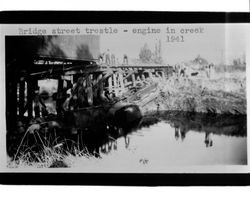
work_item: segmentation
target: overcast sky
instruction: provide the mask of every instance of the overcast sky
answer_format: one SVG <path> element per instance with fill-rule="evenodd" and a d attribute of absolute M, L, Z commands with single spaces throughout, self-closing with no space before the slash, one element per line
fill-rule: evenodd
<path fill-rule="evenodd" d="M 183 25 L 166 24 L 164 25 L 121 25 L 122 28 L 126 28 L 130 31 L 127 33 L 121 33 L 109 35 L 102 35 L 100 41 L 101 53 L 109 49 L 121 60 L 125 52 L 129 58 L 138 58 L 140 48 L 147 42 L 152 51 L 154 50 L 155 42 L 160 39 L 162 44 L 162 56 L 165 62 L 171 64 L 177 63 L 183 61 L 188 61 L 194 59 L 199 54 L 210 62 L 217 63 L 223 62 L 232 62 L 233 58 L 242 56 L 246 49 L 246 25 L 236 24 L 205 24 Z M 166 36 L 165 29 L 168 27 L 176 29 L 176 35 L 183 35 L 185 42 L 176 42 L 172 43 L 166 42 Z M 146 35 L 136 34 L 132 34 L 131 32 L 133 28 L 147 28 L 148 26 L 157 28 L 161 28 L 161 34 L 150 34 Z M 203 33 L 193 34 L 190 33 L 186 34 L 180 34 L 179 32 L 181 28 L 204 28 Z"/>

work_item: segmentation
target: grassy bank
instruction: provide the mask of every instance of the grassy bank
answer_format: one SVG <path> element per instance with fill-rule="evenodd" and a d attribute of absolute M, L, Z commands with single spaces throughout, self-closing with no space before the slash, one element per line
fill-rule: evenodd
<path fill-rule="evenodd" d="M 113 149 L 112 152 L 105 152 L 99 151 L 98 156 L 88 152 L 87 148 L 81 149 L 76 145 L 70 148 L 65 148 L 64 146 L 65 142 L 61 142 L 53 146 L 45 145 L 40 148 L 41 145 L 35 144 L 29 148 L 22 147 L 16 155 L 16 157 L 9 158 L 8 161 L 7 167 L 16 169 L 16 168 L 29 171 L 32 170 L 42 169 L 59 168 L 66 168 L 65 171 L 67 171 L 67 168 L 83 171 L 97 171 L 101 168 L 102 171 L 110 171 L 114 169 L 122 171 L 126 167 L 145 168 L 147 162 L 142 155 L 134 154 L 129 150 L 125 149 L 125 145 L 123 145 L 124 149 L 122 152 L 124 154 L 120 155 L 121 150 L 117 151 Z M 120 145 L 124 144 L 124 140 L 122 137 L 114 142 Z M 35 149 L 35 147 L 39 147 L 39 150 Z M 110 144 L 103 146 L 110 146 Z"/>
<path fill-rule="evenodd" d="M 44 140 L 44 134 L 41 134 L 41 131 L 36 131 L 32 134 L 29 134 L 28 130 L 23 136 L 14 155 L 8 159 L 8 168 L 25 168 L 29 167 L 38 168 L 61 168 L 70 167 L 72 164 L 69 159 L 78 158 L 82 157 L 87 159 L 93 156 L 85 149 L 80 149 L 78 144 L 72 140 L 57 141 L 58 138 Z M 30 144 L 32 138 L 27 136 L 29 135 L 36 139 L 37 142 Z M 68 141 L 71 141 L 72 144 L 69 146 Z"/>
<path fill-rule="evenodd" d="M 154 110 L 165 110 L 176 111 L 198 112 L 205 113 L 228 114 L 246 114 L 246 79 L 243 72 L 235 72 L 233 73 L 217 73 L 214 78 L 209 79 L 203 76 L 186 78 L 182 77 L 177 78 L 173 77 L 167 80 L 163 81 L 158 84 L 158 89 L 154 96 L 153 100 L 152 100 L 145 105 L 140 107 L 144 113 Z"/>

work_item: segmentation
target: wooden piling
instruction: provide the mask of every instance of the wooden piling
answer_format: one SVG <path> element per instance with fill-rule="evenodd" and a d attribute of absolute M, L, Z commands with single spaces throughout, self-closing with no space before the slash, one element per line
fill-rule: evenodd
<path fill-rule="evenodd" d="M 135 86 L 136 85 L 135 74 L 133 72 L 132 77 L 132 85 Z"/>
<path fill-rule="evenodd" d="M 20 84 L 19 89 L 19 115 L 22 116 L 23 116 L 24 112 L 24 108 L 25 94 L 25 82 L 22 78 L 19 83 Z"/>
<path fill-rule="evenodd" d="M 17 83 L 16 83 L 14 78 L 10 78 L 9 76 L 6 76 L 12 80 L 10 81 L 6 81 L 8 82 L 6 86 L 6 112 L 7 120 L 6 118 L 7 124 L 7 130 L 12 132 L 13 128 L 14 130 L 15 124 L 13 123 L 16 123 L 17 119 Z"/>
<path fill-rule="evenodd" d="M 124 82 L 123 75 L 124 74 L 120 73 L 118 75 L 120 88 L 123 93 L 124 91 Z"/>
<path fill-rule="evenodd" d="M 153 76 L 151 71 L 147 72 L 149 73 L 149 77 L 151 80 Z"/>
<path fill-rule="evenodd" d="M 91 76 L 87 77 L 87 84 L 86 82 L 87 86 L 87 97 L 88 105 L 91 106 L 93 105 L 93 91 L 91 81 L 93 79 L 93 75 L 89 75 Z"/>
<path fill-rule="evenodd" d="M 108 79 L 109 94 L 110 93 L 112 92 L 112 77 L 111 75 Z"/>
<path fill-rule="evenodd" d="M 113 79 L 114 91 L 116 98 L 118 95 L 119 90 L 118 92 L 118 87 L 117 84 L 118 86 L 117 79 L 117 75 L 115 72 L 113 75 Z"/>
<path fill-rule="evenodd" d="M 63 86 L 63 80 L 61 76 L 59 76 L 58 79 L 57 95 L 56 105 L 57 115 L 60 116 L 61 116 L 62 110 L 62 104 L 63 106 L 62 102 L 63 92 L 62 94 Z"/>
<path fill-rule="evenodd" d="M 145 75 L 143 74 L 141 74 L 141 77 L 142 81 L 145 81 Z"/>
<path fill-rule="evenodd" d="M 33 104 L 34 92 L 35 88 L 37 85 L 37 81 L 31 78 L 29 80 L 28 78 L 27 85 L 27 103 L 28 117 L 31 118 L 33 117 Z"/>
<path fill-rule="evenodd" d="M 127 80 L 126 76 L 123 77 L 124 86 L 126 87 L 128 83 L 128 78 Z"/>
<path fill-rule="evenodd" d="M 99 89 L 98 93 L 98 97 L 102 100 L 105 98 L 104 93 L 104 84 L 102 80 L 103 76 L 101 73 L 98 77 Z"/>

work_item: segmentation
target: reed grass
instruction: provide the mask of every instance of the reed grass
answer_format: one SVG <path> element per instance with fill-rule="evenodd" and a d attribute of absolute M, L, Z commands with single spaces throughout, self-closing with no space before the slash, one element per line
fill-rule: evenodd
<path fill-rule="evenodd" d="M 50 138 L 50 137 L 46 139 L 41 135 L 39 130 L 36 130 L 30 133 L 29 127 L 22 138 L 15 154 L 13 158 L 8 158 L 8 167 L 11 168 L 29 167 L 40 168 L 56 168 L 69 167 L 72 165 L 65 159 L 82 157 L 89 158 L 93 156 L 88 152 L 86 146 L 82 149 L 79 148 L 79 144 L 72 140 L 66 139 L 59 141 L 58 137 L 54 138 Z M 36 141 L 32 146 L 28 144 L 28 134 L 33 135 Z M 67 144 L 71 142 L 70 146 Z"/>

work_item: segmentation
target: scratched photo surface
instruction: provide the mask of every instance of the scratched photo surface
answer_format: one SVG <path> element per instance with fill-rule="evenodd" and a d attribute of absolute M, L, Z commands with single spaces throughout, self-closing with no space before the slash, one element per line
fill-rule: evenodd
<path fill-rule="evenodd" d="M 21 25 L 12 30 L 13 34 L 5 35 L 5 59 L 6 141 L 7 169 L 13 170 L 24 169 L 36 169 L 40 170 L 53 168 L 74 169 L 85 172 L 165 172 L 170 167 L 247 165 L 247 140 L 246 75 L 247 33 L 245 24 L 155 24 L 113 25 L 93 25 L 59 26 L 51 25 L 29 26 Z"/>

